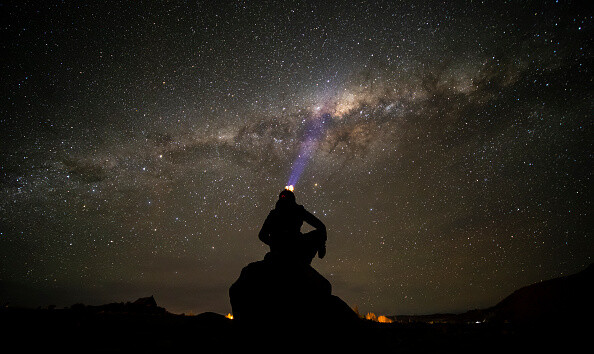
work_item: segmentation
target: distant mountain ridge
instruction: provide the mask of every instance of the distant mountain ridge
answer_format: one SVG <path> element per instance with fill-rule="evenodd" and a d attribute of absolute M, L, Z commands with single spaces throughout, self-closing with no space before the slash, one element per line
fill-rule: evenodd
<path fill-rule="evenodd" d="M 459 314 L 439 314 L 415 316 L 391 316 L 399 322 L 414 322 L 433 323 L 437 322 L 452 323 L 492 322 L 507 323 L 526 325 L 547 323 L 582 322 L 591 318 L 594 313 L 592 302 L 594 298 L 594 291 L 592 285 L 594 281 L 594 263 L 578 273 L 540 282 L 523 287 L 515 291 L 494 306 L 486 309 L 478 309 Z"/>
<path fill-rule="evenodd" d="M 95 312 L 99 313 L 103 312 L 120 313 L 133 313 L 156 314 L 168 314 L 166 309 L 158 306 L 153 296 L 136 299 L 134 302 L 128 302 L 112 303 L 96 306 L 80 304 L 75 304 L 71 306 L 71 310 L 80 311 Z"/>
<path fill-rule="evenodd" d="M 578 321 L 592 316 L 593 310 L 592 302 L 594 298 L 594 293 L 592 285 L 594 280 L 594 263 L 577 274 L 547 280 L 518 289 L 489 310 L 493 312 L 496 319 L 516 323 L 526 323 L 546 321 Z"/>

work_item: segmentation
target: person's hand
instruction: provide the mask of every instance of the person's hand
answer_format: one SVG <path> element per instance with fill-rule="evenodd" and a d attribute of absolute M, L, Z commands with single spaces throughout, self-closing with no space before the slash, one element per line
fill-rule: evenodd
<path fill-rule="evenodd" d="M 320 259 L 324 258 L 324 257 L 326 253 L 326 246 L 325 242 L 319 247 L 318 251 L 318 255 Z"/>

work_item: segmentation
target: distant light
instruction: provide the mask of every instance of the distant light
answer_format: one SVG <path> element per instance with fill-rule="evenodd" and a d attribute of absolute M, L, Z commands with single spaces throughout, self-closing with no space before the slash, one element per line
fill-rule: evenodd
<path fill-rule="evenodd" d="M 292 192 L 294 191 L 294 187 L 293 185 L 289 185 L 285 187 L 285 189 L 290 191 Z"/>

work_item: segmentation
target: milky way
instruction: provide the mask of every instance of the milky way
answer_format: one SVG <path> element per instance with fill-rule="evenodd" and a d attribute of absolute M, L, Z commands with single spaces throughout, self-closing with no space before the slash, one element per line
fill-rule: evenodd
<path fill-rule="evenodd" d="M 2 69 L 0 217 L 0 265 L 3 303 L 68 306 L 78 302 L 97 304 L 154 295 L 158 303 L 174 313 L 229 312 L 228 288 L 245 265 L 262 258 L 268 249 L 256 238 L 260 227 L 292 173 L 299 169 L 296 200 L 318 216 L 328 227 L 328 255 L 311 264 L 332 283 L 334 293 L 362 311 L 390 314 L 453 312 L 491 306 L 521 286 L 579 271 L 592 262 L 591 220 L 592 110 L 592 14 L 584 2 L 422 2 L 380 3 L 288 2 L 275 5 L 247 1 L 200 3 L 140 1 L 93 4 L 48 1 L 45 5 L 22 3 L 1 6 L 10 19 L 2 27 Z"/>

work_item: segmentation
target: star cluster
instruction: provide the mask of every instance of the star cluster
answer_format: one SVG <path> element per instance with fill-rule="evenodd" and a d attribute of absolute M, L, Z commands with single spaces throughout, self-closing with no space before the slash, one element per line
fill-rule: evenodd
<path fill-rule="evenodd" d="M 2 26 L 2 68 L 0 216 L 0 264 L 3 301 L 28 305 L 119 302 L 153 294 L 170 312 L 230 312 L 227 290 L 247 263 L 261 259 L 267 250 L 256 235 L 286 182 L 310 122 L 329 116 L 296 188 L 297 201 L 324 221 L 329 233 L 327 258 L 314 260 L 313 266 L 332 283 L 334 293 L 361 310 L 389 314 L 450 312 L 491 306 L 521 286 L 578 271 L 591 263 L 592 68 L 592 13 L 583 1 L 422 2 L 275 2 L 249 1 L 207 2 L 111 1 L 106 4 L 50 1 L 0 5 L 9 18 Z"/>

